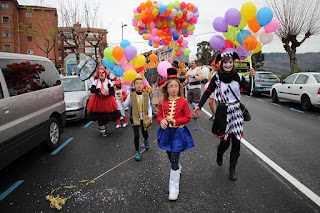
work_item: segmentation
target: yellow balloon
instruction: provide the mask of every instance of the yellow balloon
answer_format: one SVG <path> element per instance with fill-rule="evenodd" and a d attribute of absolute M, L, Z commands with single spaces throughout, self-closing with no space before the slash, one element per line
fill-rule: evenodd
<path fill-rule="evenodd" d="M 253 53 L 257 53 L 261 51 L 262 45 L 260 41 L 258 41 L 256 48 L 253 50 L 252 51 Z"/>
<path fill-rule="evenodd" d="M 168 45 L 169 48 L 172 48 L 173 46 L 173 42 L 171 40 Z"/>
<path fill-rule="evenodd" d="M 240 43 L 236 40 L 234 41 L 232 41 L 234 45 L 239 46 L 241 46 L 241 44 L 238 44 Z"/>
<path fill-rule="evenodd" d="M 237 26 L 238 30 L 240 30 L 244 29 L 247 24 L 247 21 L 242 17 L 241 16 L 241 21 L 238 27 Z"/>
<path fill-rule="evenodd" d="M 139 68 L 143 66 L 146 62 L 146 60 L 145 56 L 141 55 L 137 55 L 134 59 L 134 64 L 135 68 Z"/>
<path fill-rule="evenodd" d="M 136 79 L 137 77 L 137 73 L 134 69 L 131 69 L 127 70 L 124 74 L 123 80 L 126 81 L 132 81 Z"/>
<path fill-rule="evenodd" d="M 246 2 L 248 3 L 243 4 L 240 11 L 241 15 L 246 21 L 250 21 L 251 20 L 255 17 L 257 12 L 257 8 L 255 4 L 251 2 Z"/>
<path fill-rule="evenodd" d="M 146 38 L 147 34 L 145 32 L 142 36 L 143 39 L 146 40 L 147 40 L 147 36 Z"/>

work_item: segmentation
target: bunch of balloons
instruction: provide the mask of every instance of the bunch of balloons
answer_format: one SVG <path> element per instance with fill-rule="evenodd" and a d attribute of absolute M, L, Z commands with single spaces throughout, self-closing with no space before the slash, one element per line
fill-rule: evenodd
<path fill-rule="evenodd" d="M 136 47 L 132 46 L 128 40 L 123 40 L 120 45 L 113 48 L 109 47 L 105 48 L 104 53 L 104 57 L 102 61 L 104 66 L 113 71 L 114 75 L 121 78 L 124 84 L 130 84 L 133 80 L 137 78 L 137 74 L 144 70 L 144 66 L 146 62 L 145 56 L 141 55 L 137 55 L 137 51 Z"/>
<path fill-rule="evenodd" d="M 210 40 L 210 44 L 212 48 L 216 50 L 227 51 L 236 51 L 242 61 L 253 53 L 257 53 L 261 51 L 262 46 L 269 43 L 273 40 L 274 36 L 274 31 L 278 29 L 279 24 L 279 20 L 274 16 L 271 8 L 267 7 L 263 7 L 258 10 L 255 4 L 251 2 L 247 2 L 242 5 L 240 11 L 235 8 L 231 8 L 227 10 L 224 17 L 218 17 L 214 19 L 213 23 L 213 27 L 216 31 L 221 32 L 224 36 L 218 35 L 214 35 Z"/>
<path fill-rule="evenodd" d="M 160 2 L 147 0 L 148 1 L 140 3 L 140 6 L 133 10 L 134 16 L 132 19 L 132 24 L 144 40 L 148 40 L 149 46 L 153 46 L 155 48 L 162 46 L 166 49 L 168 48 L 173 49 L 172 56 L 180 56 L 182 53 L 187 56 L 190 52 L 188 45 L 188 41 L 183 39 L 194 34 L 195 26 L 198 20 L 199 14 L 198 8 L 194 4 L 177 1 L 165 5 Z"/>

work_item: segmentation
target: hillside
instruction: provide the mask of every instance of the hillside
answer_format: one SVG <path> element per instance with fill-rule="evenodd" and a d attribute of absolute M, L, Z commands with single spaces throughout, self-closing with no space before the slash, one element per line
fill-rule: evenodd
<path fill-rule="evenodd" d="M 264 53 L 265 57 L 265 62 L 263 68 L 265 70 L 271 71 L 277 74 L 284 74 L 289 75 L 290 73 L 290 62 L 289 57 L 287 53 Z M 320 72 L 320 53 L 306 53 L 302 54 L 297 54 L 298 63 L 298 67 L 305 71 L 309 70 L 310 71 L 315 71 Z"/>

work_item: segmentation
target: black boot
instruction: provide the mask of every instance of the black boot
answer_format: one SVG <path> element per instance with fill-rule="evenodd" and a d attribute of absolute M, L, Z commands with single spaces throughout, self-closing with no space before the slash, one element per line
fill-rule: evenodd
<path fill-rule="evenodd" d="M 238 156 L 239 158 L 240 154 L 235 154 L 231 153 L 230 156 L 230 166 L 229 168 L 230 176 L 229 176 L 231 181 L 236 181 L 237 177 L 236 175 L 235 168 L 238 160 Z"/>
<path fill-rule="evenodd" d="M 216 161 L 219 166 L 222 166 L 223 164 L 223 155 L 226 149 L 225 147 L 220 144 L 219 143 L 217 150 L 217 157 Z M 223 143 L 225 143 L 224 141 Z"/>

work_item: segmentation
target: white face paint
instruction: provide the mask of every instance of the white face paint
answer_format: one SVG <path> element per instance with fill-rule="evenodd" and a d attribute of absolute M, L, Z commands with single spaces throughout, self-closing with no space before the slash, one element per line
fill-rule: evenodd
<path fill-rule="evenodd" d="M 231 59 L 228 60 L 223 62 L 223 70 L 228 73 L 232 71 L 234 66 L 234 61 Z"/>

